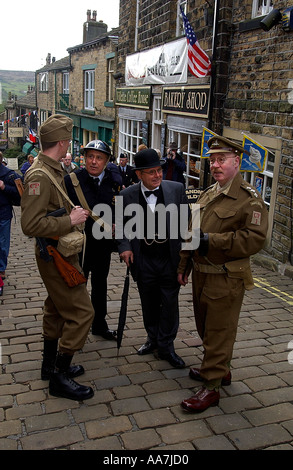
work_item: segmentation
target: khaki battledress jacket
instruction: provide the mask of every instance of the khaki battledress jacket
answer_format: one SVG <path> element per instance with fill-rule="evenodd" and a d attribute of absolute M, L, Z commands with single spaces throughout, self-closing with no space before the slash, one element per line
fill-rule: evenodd
<path fill-rule="evenodd" d="M 249 257 L 261 250 L 265 242 L 268 224 L 268 211 L 259 193 L 243 179 L 239 172 L 225 190 L 218 192 L 219 187 L 217 183 L 204 191 L 200 196 L 197 202 L 200 206 L 201 230 L 209 235 L 209 246 L 206 256 L 200 256 L 197 252 L 181 251 L 178 272 L 188 274 L 192 268 L 192 283 L 194 312 L 197 330 L 203 342 L 204 356 L 200 371 L 207 387 L 211 389 L 219 386 L 221 379 L 228 373 L 237 331 L 238 322 L 245 289 L 253 289 L 253 282 Z"/>
<path fill-rule="evenodd" d="M 60 339 L 59 346 L 60 351 L 67 354 L 72 354 L 83 346 L 93 319 L 94 312 L 85 284 L 69 288 L 59 273 L 53 261 L 46 262 L 40 256 L 39 246 L 36 246 L 36 259 L 40 273 L 49 295 L 45 301 L 43 325 L 44 337 L 48 339 Z M 65 190 L 63 170 L 60 163 L 40 152 L 30 169 L 26 172 L 24 184 L 25 187 L 21 202 L 22 213 L 21 218 L 21 224 L 24 234 L 31 237 L 37 237 L 52 238 L 64 235 L 73 230 L 69 214 L 71 210 L 70 204 L 65 200 L 48 176 L 41 172 L 31 170 L 43 167 L 53 175 L 57 183 Z M 48 217 L 47 214 L 62 207 L 66 209 L 67 213 L 61 217 Z M 65 259 L 81 272 L 77 254 Z"/>

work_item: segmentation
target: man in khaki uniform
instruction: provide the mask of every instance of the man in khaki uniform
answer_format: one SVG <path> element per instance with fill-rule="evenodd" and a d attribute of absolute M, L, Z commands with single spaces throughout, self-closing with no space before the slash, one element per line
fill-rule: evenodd
<path fill-rule="evenodd" d="M 178 280 L 181 285 L 187 284 L 187 276 L 192 268 L 192 279 L 194 310 L 195 319 L 198 332 L 203 342 L 204 355 L 200 369 L 191 368 L 189 374 L 192 379 L 203 382 L 203 387 L 192 397 L 183 401 L 181 405 L 184 409 L 193 412 L 200 412 L 213 405 L 217 405 L 220 397 L 219 390 L 220 385 L 229 385 L 231 381 L 230 363 L 237 331 L 238 321 L 245 290 L 254 288 L 249 257 L 259 251 L 263 246 L 266 238 L 268 214 L 264 203 L 258 192 L 243 179 L 239 171 L 241 153 L 245 151 L 243 147 L 223 137 L 215 135 L 208 141 L 211 173 L 216 183 L 203 192 L 197 202 L 200 206 L 201 227 L 200 246 L 195 252 L 181 251 L 181 258 L 178 269 Z"/>
<path fill-rule="evenodd" d="M 90 298 L 87 291 L 85 283 L 74 287 L 69 287 L 59 273 L 53 261 L 45 261 L 40 255 L 40 248 L 36 245 L 36 259 L 40 274 L 48 292 L 44 305 L 43 314 L 44 354 L 42 368 L 42 379 L 49 379 L 49 390 L 51 394 L 77 400 L 83 400 L 93 396 L 93 388 L 80 385 L 72 379 L 85 372 L 82 366 L 72 366 L 71 361 L 75 352 L 83 347 L 93 319 L 94 313 Z M 60 161 L 66 154 L 72 134 L 73 120 L 61 115 L 51 115 L 40 128 L 40 139 L 42 150 L 25 176 L 25 188 L 21 203 L 22 212 L 21 224 L 24 234 L 28 236 L 45 238 L 50 240 L 50 244 L 54 245 L 54 238 L 67 234 L 72 231 L 74 226 L 85 223 L 89 212 L 79 207 L 71 208 L 70 204 L 58 190 L 47 174 L 38 169 L 43 169 L 51 174 L 57 183 L 66 191 L 63 178 L 63 172 Z M 63 207 L 66 209 L 66 214 L 61 217 L 48 216 L 49 213 Z M 77 254 L 65 259 L 80 271 Z"/>

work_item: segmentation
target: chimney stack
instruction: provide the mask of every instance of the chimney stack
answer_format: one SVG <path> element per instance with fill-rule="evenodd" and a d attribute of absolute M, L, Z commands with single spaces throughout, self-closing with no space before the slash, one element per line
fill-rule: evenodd
<path fill-rule="evenodd" d="M 92 14 L 91 10 L 87 10 L 87 22 L 84 23 L 83 28 L 83 43 L 89 42 L 98 37 L 103 35 L 107 33 L 107 25 L 101 21 L 97 22 L 96 19 L 97 15 L 97 11 L 95 10 L 93 11 L 93 15 L 91 19 L 91 14 Z"/>

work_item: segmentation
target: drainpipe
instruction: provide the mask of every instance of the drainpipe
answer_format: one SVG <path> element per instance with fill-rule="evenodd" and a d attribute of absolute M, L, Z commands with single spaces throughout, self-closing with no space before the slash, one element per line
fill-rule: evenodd
<path fill-rule="evenodd" d="M 208 122 L 208 126 L 210 130 L 213 126 L 212 114 L 213 112 L 213 94 L 215 87 L 215 56 L 217 41 L 216 41 L 218 25 L 218 10 L 219 12 L 218 0 L 215 0 L 214 9 L 213 27 L 212 50 L 212 69 L 211 73 L 210 92 L 210 104 Z M 207 187 L 208 176 L 209 172 L 209 165 L 207 159 L 205 159 L 204 173 L 203 184 L 203 190 Z"/>

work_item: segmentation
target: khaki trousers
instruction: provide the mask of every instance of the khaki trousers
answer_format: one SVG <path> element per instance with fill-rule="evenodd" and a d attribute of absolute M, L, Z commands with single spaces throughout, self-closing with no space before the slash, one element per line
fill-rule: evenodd
<path fill-rule="evenodd" d="M 48 296 L 45 301 L 43 311 L 43 334 L 46 339 L 59 339 L 59 352 L 72 355 L 78 350 L 82 348 L 85 342 L 94 317 L 94 312 L 90 298 L 85 283 L 75 287 L 68 287 L 64 280 L 60 275 L 53 261 L 46 262 L 36 253 L 36 259 L 40 274 L 47 290 Z M 78 261 L 78 256 L 74 255 L 66 259 L 81 271 Z"/>
<path fill-rule="evenodd" d="M 227 274 L 207 274 L 193 271 L 192 283 L 193 289 L 194 314 L 198 333 L 203 342 L 204 353 L 200 373 L 204 380 L 206 387 L 211 389 L 219 387 L 222 378 L 228 373 L 237 331 L 239 316 L 245 291 L 243 279 L 229 278 Z"/>

